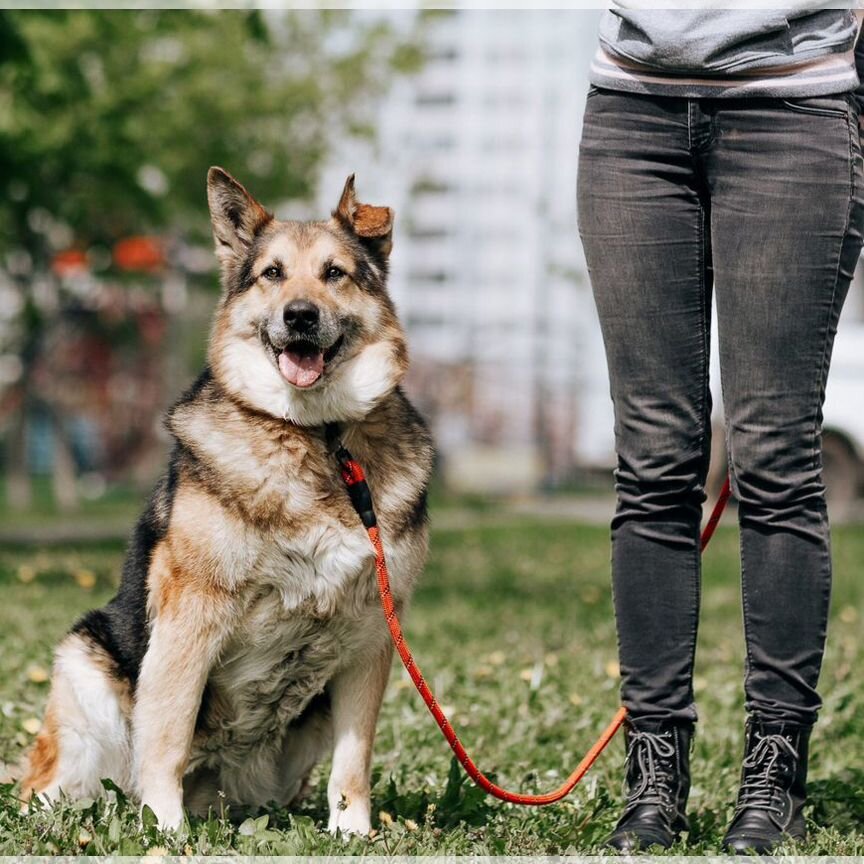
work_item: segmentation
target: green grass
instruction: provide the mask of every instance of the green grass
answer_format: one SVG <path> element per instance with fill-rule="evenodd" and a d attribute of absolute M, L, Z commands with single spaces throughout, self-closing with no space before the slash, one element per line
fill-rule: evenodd
<path fill-rule="evenodd" d="M 132 523 L 142 508 L 145 494 L 130 485 L 112 485 L 105 493 L 94 499 L 82 498 L 70 512 L 59 509 L 54 498 L 49 478 L 39 475 L 32 478 L 32 505 L 22 512 L 11 507 L 6 499 L 6 482 L 0 482 L 0 524 L 6 533 L 14 533 L 15 529 L 50 526 L 67 522 L 71 519 L 76 521 L 96 523 L 108 520 L 113 524 Z"/>
<path fill-rule="evenodd" d="M 608 537 L 606 528 L 510 521 L 504 527 L 483 525 L 433 533 L 433 555 L 406 626 L 418 660 L 477 760 L 507 787 L 535 793 L 559 784 L 617 708 L 616 651 L 608 583 Z M 154 847 L 205 854 L 591 854 L 614 823 L 620 801 L 622 742 L 616 739 L 586 779 L 564 803 L 541 809 L 512 807 L 481 796 L 451 770 L 449 750 L 401 669 L 394 670 L 379 726 L 373 796 L 375 838 L 344 841 L 326 834 L 325 765 L 319 770 L 316 791 L 295 814 L 273 809 L 236 827 L 216 817 L 192 822 L 188 838 L 165 837 L 150 823 L 141 828 L 133 803 L 83 801 L 19 816 L 15 785 L 0 785 L 0 855 L 58 853 L 137 854 Z M 0 547 L 0 760 L 14 766 L 31 741 L 49 686 L 36 680 L 50 665 L 52 646 L 80 612 L 110 597 L 123 551 L 115 544 L 41 551 Z M 863 855 L 864 839 L 864 649 L 859 642 L 864 605 L 864 530 L 846 527 L 835 531 L 836 574 L 829 644 L 822 684 L 825 706 L 814 737 L 811 773 L 810 838 L 800 854 Z M 734 800 L 742 740 L 742 644 L 735 531 L 724 527 L 707 551 L 696 687 L 702 721 L 693 754 L 692 829 L 688 840 L 672 851 L 678 854 L 716 853 Z"/>

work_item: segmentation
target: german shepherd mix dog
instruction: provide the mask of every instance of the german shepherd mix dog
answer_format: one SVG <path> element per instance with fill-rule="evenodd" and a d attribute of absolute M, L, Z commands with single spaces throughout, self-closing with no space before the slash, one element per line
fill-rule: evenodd
<path fill-rule="evenodd" d="M 425 425 L 399 387 L 407 366 L 406 340 L 385 287 L 393 218 L 391 209 L 357 203 L 351 176 L 329 221 L 278 221 L 223 169 L 209 170 L 208 195 L 223 288 L 210 338 L 207 368 L 166 417 L 175 444 L 170 462 L 133 534 L 118 593 L 104 608 L 86 614 L 58 646 L 43 728 L 29 757 L 23 795 L 96 797 L 104 777 L 135 793 L 167 829 L 182 826 L 185 807 L 198 814 L 227 803 L 242 809 L 272 802 L 287 806 L 305 791 L 312 766 L 333 750 L 328 792 L 330 829 L 367 834 L 370 828 L 370 760 L 377 717 L 391 663 L 391 646 L 377 595 L 372 546 L 345 489 L 323 425 L 338 422 L 344 442 L 365 467 L 388 552 L 394 599 L 403 608 L 426 558 L 426 491 L 434 455 Z"/>

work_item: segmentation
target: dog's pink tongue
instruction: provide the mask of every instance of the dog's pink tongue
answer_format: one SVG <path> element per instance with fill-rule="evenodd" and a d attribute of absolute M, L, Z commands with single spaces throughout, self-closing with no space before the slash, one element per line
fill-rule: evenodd
<path fill-rule="evenodd" d="M 286 380 L 298 387 L 309 387 L 317 381 L 323 372 L 324 364 L 323 353 L 312 355 L 302 354 L 286 350 L 279 355 L 279 368 Z"/>

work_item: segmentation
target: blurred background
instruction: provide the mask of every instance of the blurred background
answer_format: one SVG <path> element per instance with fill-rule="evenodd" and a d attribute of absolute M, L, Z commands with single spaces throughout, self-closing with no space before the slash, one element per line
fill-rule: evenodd
<path fill-rule="evenodd" d="M 574 217 L 577 155 L 588 68 L 595 44 L 599 11 L 206 12 L 208 11 L 0 11 L 0 537 L 42 536 L 51 515 L 54 535 L 122 532 L 164 464 L 167 442 L 160 415 L 199 372 L 218 288 L 204 190 L 207 166 L 222 164 L 281 217 L 320 218 L 334 207 L 346 175 L 355 171 L 361 199 L 393 206 L 397 214 L 391 288 L 413 349 L 409 393 L 432 424 L 440 453 L 441 494 L 505 498 L 515 506 L 605 520 L 611 511 L 612 419 L 604 357 Z M 860 516 L 864 455 L 864 293 L 858 274 L 841 325 L 826 409 L 826 473 L 835 519 Z M 720 434 L 714 475 L 725 472 Z"/>

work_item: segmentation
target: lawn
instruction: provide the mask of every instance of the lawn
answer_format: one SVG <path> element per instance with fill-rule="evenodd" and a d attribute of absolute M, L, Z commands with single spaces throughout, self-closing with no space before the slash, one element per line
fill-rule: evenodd
<path fill-rule="evenodd" d="M 617 667 L 608 582 L 608 535 L 605 528 L 538 521 L 495 521 L 494 513 L 475 514 L 461 528 L 434 531 L 432 557 L 406 627 L 419 662 L 477 760 L 507 787 L 534 793 L 559 784 L 617 708 Z M 319 770 L 317 790 L 295 814 L 273 809 L 236 827 L 216 817 L 192 822 L 189 836 L 179 840 L 138 821 L 137 808 L 112 792 L 109 801 L 82 801 L 20 816 L 14 783 L 0 784 L 0 854 L 138 854 L 161 847 L 172 853 L 299 855 L 324 854 L 591 854 L 614 823 L 621 796 L 622 742 L 616 739 L 586 779 L 564 803 L 540 809 L 505 806 L 476 792 L 454 771 L 444 741 L 401 669 L 394 669 L 379 728 L 373 796 L 375 837 L 345 841 L 326 834 L 325 765 Z M 0 761 L 13 768 L 35 735 L 47 693 L 52 645 L 79 613 L 111 596 L 123 551 L 119 544 L 103 543 L 41 551 L 0 546 Z M 814 736 L 811 772 L 810 841 L 796 852 L 815 855 L 863 855 L 864 849 L 864 652 L 860 638 L 864 601 L 864 530 L 852 527 L 835 530 L 836 574 L 829 648 L 823 678 L 825 708 Z M 679 854 L 716 853 L 734 799 L 742 739 L 742 646 L 735 530 L 722 527 L 706 556 L 696 690 L 702 721 L 694 749 L 690 836 L 672 852 Z"/>

